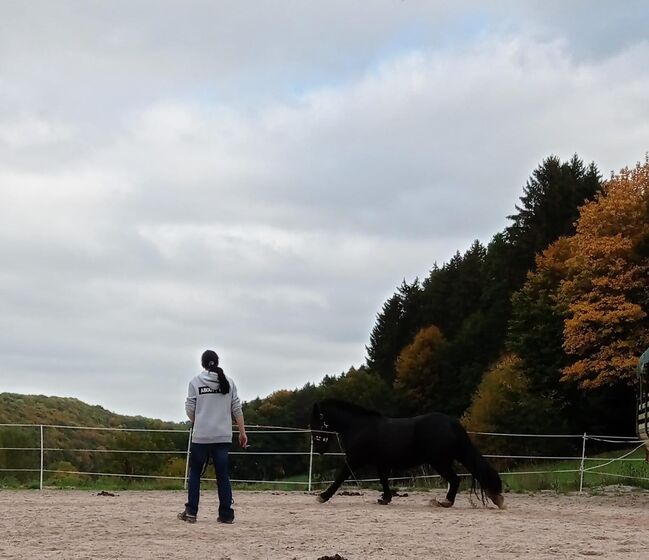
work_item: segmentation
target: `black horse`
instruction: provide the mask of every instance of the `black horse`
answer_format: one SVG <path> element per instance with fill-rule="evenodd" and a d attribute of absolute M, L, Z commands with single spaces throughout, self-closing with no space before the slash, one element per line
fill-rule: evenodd
<path fill-rule="evenodd" d="M 313 408 L 311 424 L 314 451 L 321 454 L 326 452 L 332 439 L 336 439 L 336 432 L 346 456 L 346 462 L 331 485 L 318 496 L 318 501 L 325 502 L 330 499 L 340 486 L 357 468 L 367 465 L 376 466 L 383 491 L 378 503 L 387 505 L 393 497 L 387 480 L 391 469 L 404 469 L 426 464 L 432 466 L 449 485 L 445 501 L 433 500 L 430 504 L 450 508 L 454 503 L 461 479 L 453 469 L 453 461 L 457 461 L 466 467 L 473 477 L 473 491 L 477 480 L 483 492 L 500 508 L 504 508 L 501 477 L 487 462 L 471 441 L 467 433 L 457 419 L 436 412 L 409 418 L 390 418 L 383 415 L 343 401 L 328 399 L 315 404 Z"/>

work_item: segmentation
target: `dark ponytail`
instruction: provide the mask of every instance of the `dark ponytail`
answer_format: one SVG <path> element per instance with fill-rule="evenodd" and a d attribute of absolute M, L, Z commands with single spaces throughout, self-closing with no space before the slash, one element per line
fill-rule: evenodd
<path fill-rule="evenodd" d="M 202 367 L 206 370 L 217 374 L 218 378 L 220 392 L 227 395 L 230 391 L 230 385 L 222 369 L 218 366 L 219 360 L 218 355 L 212 350 L 206 350 L 202 355 L 201 359 Z"/>
<path fill-rule="evenodd" d="M 230 386 L 229 382 L 224 374 L 223 370 L 219 367 L 217 367 L 216 372 L 218 376 L 219 386 L 222 394 L 228 394 L 230 390 Z"/>

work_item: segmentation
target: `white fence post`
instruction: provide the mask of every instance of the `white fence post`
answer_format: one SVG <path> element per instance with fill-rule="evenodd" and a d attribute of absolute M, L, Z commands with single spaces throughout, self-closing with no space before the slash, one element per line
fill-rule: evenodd
<path fill-rule="evenodd" d="M 582 450 L 582 454 L 580 466 L 580 483 L 579 492 L 581 495 L 583 488 L 584 472 L 584 468 L 586 449 L 586 445 L 587 435 L 584 431 L 583 437 Z"/>
<path fill-rule="evenodd" d="M 43 484 L 44 464 L 44 427 L 41 423 L 40 428 L 40 481 L 39 488 L 42 492 L 43 488 Z"/>
<path fill-rule="evenodd" d="M 184 480 L 184 487 L 185 491 L 187 489 L 188 479 L 188 475 L 190 455 L 190 449 L 191 445 L 192 435 L 193 428 L 190 428 L 188 436 L 188 441 L 186 457 L 185 475 Z"/>
<path fill-rule="evenodd" d="M 313 437 L 310 437 L 310 452 L 309 463 L 308 484 L 308 491 L 311 492 L 312 488 L 312 475 L 313 453 Z"/>

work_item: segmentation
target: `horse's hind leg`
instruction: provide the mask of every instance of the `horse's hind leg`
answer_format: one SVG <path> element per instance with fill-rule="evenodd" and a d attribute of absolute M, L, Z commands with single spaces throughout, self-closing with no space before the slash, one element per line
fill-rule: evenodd
<path fill-rule="evenodd" d="M 448 488 L 445 500 L 440 501 L 436 499 L 431 500 L 431 505 L 449 508 L 449 507 L 453 507 L 460 483 L 460 479 L 453 469 L 450 463 L 446 465 L 433 465 L 442 478 L 448 482 Z"/>
<path fill-rule="evenodd" d="M 378 471 L 379 478 L 382 485 L 383 491 L 383 495 L 376 501 L 382 505 L 386 505 L 390 503 L 392 498 L 392 493 L 389 487 L 388 475 L 388 471 L 383 468 L 379 468 Z"/>
<path fill-rule="evenodd" d="M 318 495 L 317 500 L 318 502 L 323 503 L 329 500 L 338 489 L 343 482 L 344 482 L 351 472 L 349 467 L 346 463 L 341 469 L 333 483 L 328 487 L 325 491 Z"/>

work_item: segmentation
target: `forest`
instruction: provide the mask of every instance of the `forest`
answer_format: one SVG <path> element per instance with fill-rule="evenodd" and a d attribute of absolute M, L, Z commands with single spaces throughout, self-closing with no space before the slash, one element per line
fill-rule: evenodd
<path fill-rule="evenodd" d="M 442 264 L 433 262 L 426 278 L 404 279 L 378 311 L 366 350 L 366 363 L 295 389 L 283 389 L 244 404 L 246 424 L 306 427 L 314 401 L 335 396 L 397 417 L 437 410 L 460 418 L 468 430 L 486 432 L 635 434 L 635 370 L 638 358 L 649 344 L 649 158 L 604 180 L 595 163 L 586 164 L 576 155 L 566 162 L 550 155 L 531 173 L 507 226 L 485 245 L 477 240 Z M 0 394 L 0 423 L 29 423 L 186 429 L 187 425 L 116 415 L 73 399 L 5 394 Z M 182 457 L 101 453 L 49 452 L 48 463 L 55 470 L 183 475 L 184 464 Z M 186 435 L 179 433 L 78 432 L 51 428 L 51 448 L 186 449 Z M 234 478 L 279 478 L 304 472 L 307 459 L 286 460 L 271 456 L 234 464 Z M 306 435 L 288 436 L 266 435 L 254 442 L 256 451 L 288 451 L 305 448 Z M 33 447 L 37 439 L 28 429 L 0 428 L 0 447 Z M 0 450 L 0 467 L 17 469 L 36 460 L 28 454 Z M 507 442 L 509 452 L 525 451 L 527 443 Z M 559 452 L 563 442 L 547 442 L 547 451 Z"/>
<path fill-rule="evenodd" d="M 391 415 L 410 415 L 436 410 L 460 417 L 468 429 L 478 431 L 509 431 L 539 433 L 592 433 L 627 435 L 634 434 L 635 408 L 634 386 L 638 359 L 649 343 L 649 160 L 603 180 L 594 162 L 586 166 L 576 155 L 568 161 L 549 156 L 530 175 L 508 227 L 494 235 L 486 247 L 477 241 L 442 265 L 434 263 L 427 278 L 403 281 L 378 313 L 368 342 L 366 364 L 338 375 L 326 376 L 321 383 L 290 391 L 284 390 L 248 403 L 245 411 L 250 422 L 305 426 L 311 402 L 323 397 L 340 397 Z"/>

